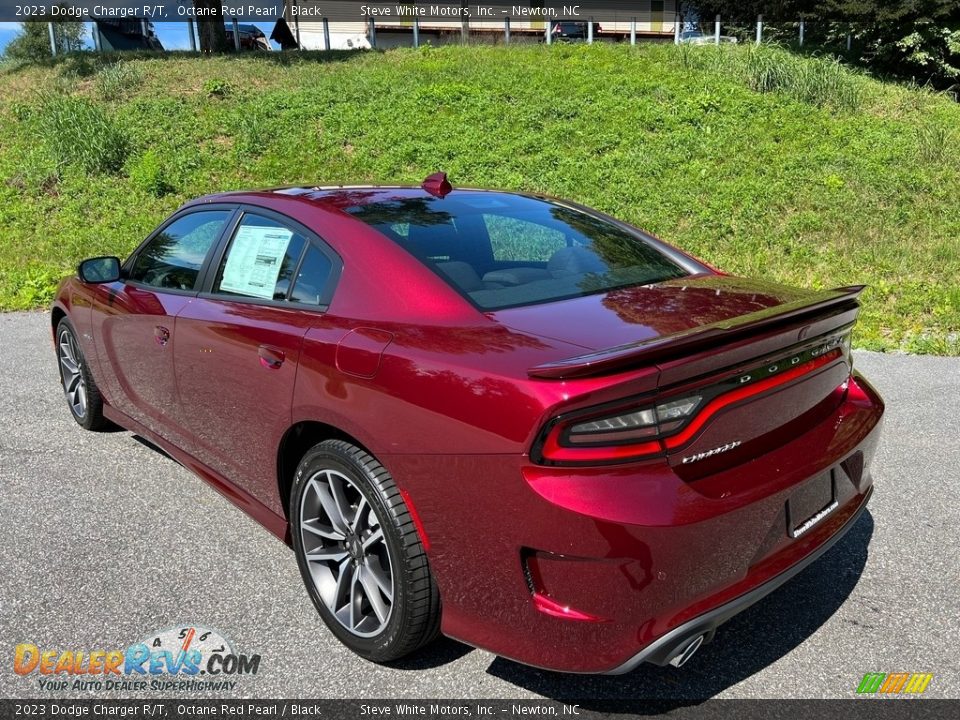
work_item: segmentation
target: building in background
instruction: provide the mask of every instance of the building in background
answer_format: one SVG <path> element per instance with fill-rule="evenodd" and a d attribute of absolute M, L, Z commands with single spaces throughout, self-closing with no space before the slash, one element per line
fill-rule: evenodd
<path fill-rule="evenodd" d="M 153 24 L 145 19 L 137 18 L 128 18 L 124 19 L 94 19 L 93 34 L 94 43 L 98 50 L 105 51 L 146 50 L 160 50 L 164 49 L 156 35 Z"/>
<path fill-rule="evenodd" d="M 284 19 L 297 46 L 304 50 L 353 49 L 371 47 L 369 20 L 362 17 L 357 3 L 355 20 L 342 19 L 342 13 L 329 21 L 329 49 L 326 40 L 322 21 L 304 20 L 302 16 L 318 17 L 311 7 L 321 10 L 330 5 L 322 0 L 284 0 Z M 622 1 L 609 3 L 616 13 L 612 20 L 606 12 L 603 19 L 596 18 L 601 30 L 594 26 L 594 40 L 625 40 L 633 30 L 638 38 L 654 40 L 673 39 L 678 0 L 641 0 L 628 2 Z M 498 17 L 491 20 L 423 19 L 419 22 L 419 41 L 435 44 L 458 43 L 468 40 L 472 42 L 502 42 L 504 35 L 504 21 Z M 412 44 L 414 20 L 393 16 L 377 17 L 375 44 L 379 47 L 408 46 Z M 555 23 L 558 18 L 552 19 L 532 16 L 524 19 L 513 18 L 510 22 L 510 37 L 513 42 L 539 42 L 544 39 L 548 23 Z M 544 7 L 542 0 L 519 1 L 512 3 L 498 3 L 504 7 L 522 5 L 535 9 Z M 589 17 L 584 12 L 577 18 L 565 18 L 588 21 Z M 394 8 L 406 3 L 393 3 Z"/>

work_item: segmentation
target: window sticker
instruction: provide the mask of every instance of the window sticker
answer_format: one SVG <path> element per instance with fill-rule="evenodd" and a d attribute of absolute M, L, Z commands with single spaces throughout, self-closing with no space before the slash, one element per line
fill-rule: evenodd
<path fill-rule="evenodd" d="M 266 299 L 273 299 L 274 291 L 286 254 L 287 248 L 292 237 L 292 232 L 284 228 L 243 225 L 239 228 L 231 246 L 220 284 L 220 290 Z"/>

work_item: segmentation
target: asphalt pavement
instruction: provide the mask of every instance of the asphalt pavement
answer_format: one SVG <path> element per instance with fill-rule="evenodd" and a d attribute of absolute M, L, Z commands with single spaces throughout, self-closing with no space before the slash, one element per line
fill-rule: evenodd
<path fill-rule="evenodd" d="M 44 649 L 81 650 L 123 648 L 157 630 L 180 625 L 211 627 L 230 639 L 238 652 L 262 656 L 258 674 L 238 677 L 232 692 L 169 692 L 170 697 L 492 698 L 671 699 L 687 702 L 705 698 L 851 698 L 865 672 L 928 672 L 934 675 L 926 696 L 960 698 L 960 559 L 958 533 L 960 526 L 960 359 L 856 353 L 855 363 L 882 392 L 888 405 L 883 440 L 874 464 L 876 491 L 867 512 L 843 540 L 791 582 L 720 628 L 716 638 L 681 669 L 644 666 L 622 677 L 571 676 L 528 668 L 446 639 L 389 668 L 365 662 L 340 645 L 326 629 L 304 592 L 292 552 L 194 475 L 127 432 L 88 433 L 71 420 L 58 383 L 47 313 L 0 313 L 0 641 L 0 697 L 92 697 L 97 691 L 39 689 L 37 673 L 21 677 L 13 672 L 14 646 L 30 642 Z M 105 697 L 137 696 L 138 692 L 100 692 Z"/>

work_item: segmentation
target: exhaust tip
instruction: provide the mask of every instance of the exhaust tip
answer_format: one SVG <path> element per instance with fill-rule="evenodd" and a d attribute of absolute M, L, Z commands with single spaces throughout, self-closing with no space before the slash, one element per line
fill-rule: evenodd
<path fill-rule="evenodd" d="M 702 644 L 706 636 L 701 634 L 687 644 L 673 657 L 669 660 L 669 664 L 674 667 L 678 668 L 682 666 L 695 654 Z"/>

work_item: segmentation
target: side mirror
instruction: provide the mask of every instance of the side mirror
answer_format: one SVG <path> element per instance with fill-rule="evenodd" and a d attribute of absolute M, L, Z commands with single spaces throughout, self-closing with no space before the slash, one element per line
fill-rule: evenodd
<path fill-rule="evenodd" d="M 117 257 L 106 256 L 87 259 L 82 261 L 79 265 L 78 270 L 78 275 L 81 281 L 85 283 L 94 284 L 114 282 L 120 279 L 121 274 L 120 261 Z"/>

